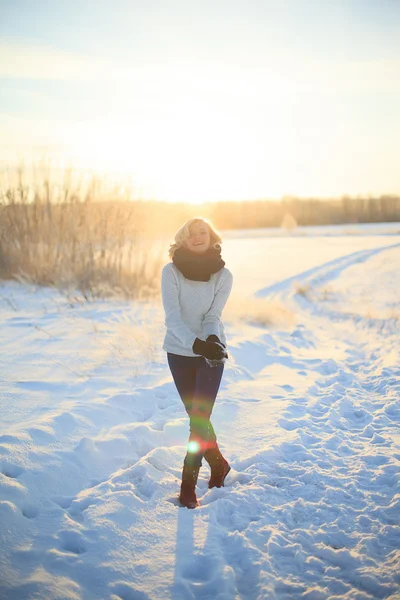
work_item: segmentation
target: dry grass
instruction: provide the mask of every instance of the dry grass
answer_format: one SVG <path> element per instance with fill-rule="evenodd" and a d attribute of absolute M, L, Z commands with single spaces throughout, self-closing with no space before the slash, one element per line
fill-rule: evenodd
<path fill-rule="evenodd" d="M 261 298 L 231 296 L 224 312 L 224 317 L 227 321 L 236 322 L 240 321 L 264 327 L 283 327 L 292 325 L 294 322 L 294 314 L 290 310 L 277 300 L 268 300 Z"/>
<path fill-rule="evenodd" d="M 11 183 L 4 178 L 0 182 L 0 277 L 4 279 L 16 279 L 60 288 L 64 290 L 78 290 L 85 298 L 114 295 L 123 295 L 127 297 L 147 297 L 158 292 L 160 272 L 165 259 L 165 249 L 162 244 L 154 242 L 146 232 L 146 220 L 142 211 L 140 215 L 135 204 L 128 201 L 105 201 L 98 179 L 93 178 L 86 186 L 73 186 L 67 173 L 62 185 L 52 185 L 49 178 L 28 184 L 24 183 L 24 171 L 20 168 L 17 182 Z"/>
<path fill-rule="evenodd" d="M 324 286 L 319 290 L 319 294 L 320 300 L 324 301 L 328 301 L 333 299 L 337 295 L 334 290 L 333 286 L 329 284 L 328 284 Z"/>
<path fill-rule="evenodd" d="M 310 296 L 311 288 L 309 284 L 304 284 L 298 282 L 294 284 L 295 293 L 305 298 L 309 298 Z"/>

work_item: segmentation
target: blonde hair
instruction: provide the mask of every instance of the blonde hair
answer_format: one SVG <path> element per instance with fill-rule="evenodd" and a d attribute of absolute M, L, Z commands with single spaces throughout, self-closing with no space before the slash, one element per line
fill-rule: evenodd
<path fill-rule="evenodd" d="M 201 217 L 194 217 L 196 218 L 189 219 L 177 232 L 174 237 L 175 243 L 171 244 L 169 250 L 169 255 L 171 259 L 173 258 L 176 250 L 184 245 L 184 243 L 190 236 L 190 227 L 194 224 L 200 223 L 204 223 L 208 227 L 210 235 L 210 246 L 216 249 L 221 247 L 222 240 L 220 235 L 217 231 L 213 225 L 208 219 Z"/>

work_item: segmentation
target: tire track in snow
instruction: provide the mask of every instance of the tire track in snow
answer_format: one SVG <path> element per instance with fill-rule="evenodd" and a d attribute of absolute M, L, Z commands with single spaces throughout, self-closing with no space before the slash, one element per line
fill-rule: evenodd
<path fill-rule="evenodd" d="M 359 251 L 339 258 L 303 272 L 260 290 L 255 293 L 255 297 L 264 298 L 280 294 L 288 295 L 292 287 L 295 283 L 306 283 L 310 285 L 319 285 L 337 278 L 345 269 L 358 263 L 363 263 L 373 256 L 383 251 L 394 248 L 399 247 L 399 243 L 387 246 Z"/>

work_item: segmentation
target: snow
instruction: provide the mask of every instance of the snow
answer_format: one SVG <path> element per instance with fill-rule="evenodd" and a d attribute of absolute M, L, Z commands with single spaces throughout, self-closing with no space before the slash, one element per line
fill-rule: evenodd
<path fill-rule="evenodd" d="M 223 255 L 235 277 L 233 294 L 247 294 L 286 305 L 295 318 L 285 326 L 267 327 L 231 320 L 226 325 L 230 356 L 212 418 L 221 448 L 233 466 L 224 488 L 208 490 L 208 466 L 201 469 L 198 487 L 200 507 L 192 511 L 177 505 L 179 482 L 189 423 L 176 392 L 161 346 L 164 332 L 161 304 L 102 301 L 87 303 L 51 290 L 14 282 L 0 285 L 1 332 L 0 521 L 0 598 L 53 600 L 244 599 L 367 599 L 400 597 L 400 434 L 400 335 L 400 236 L 368 231 L 365 235 L 263 238 L 227 237 Z"/>

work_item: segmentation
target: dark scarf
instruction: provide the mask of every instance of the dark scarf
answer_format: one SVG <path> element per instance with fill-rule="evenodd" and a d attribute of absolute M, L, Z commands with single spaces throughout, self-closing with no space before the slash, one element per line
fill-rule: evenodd
<path fill-rule="evenodd" d="M 218 272 L 225 264 L 221 257 L 221 249 L 211 247 L 203 254 L 197 254 L 184 247 L 180 247 L 175 252 L 172 260 L 175 265 L 180 271 L 186 279 L 197 281 L 209 281 L 211 274 Z"/>

